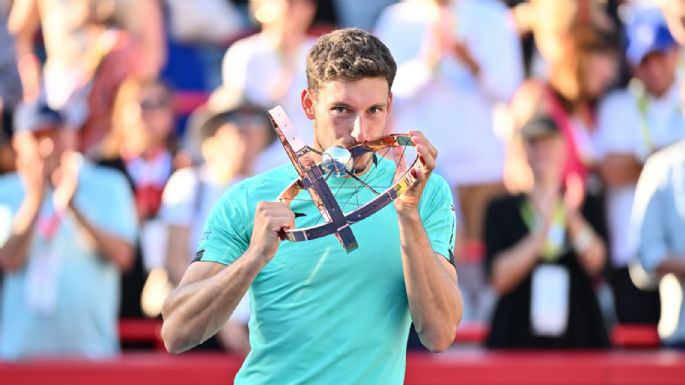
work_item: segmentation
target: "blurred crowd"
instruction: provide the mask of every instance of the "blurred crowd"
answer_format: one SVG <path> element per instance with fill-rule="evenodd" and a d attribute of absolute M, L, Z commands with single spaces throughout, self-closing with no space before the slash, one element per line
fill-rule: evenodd
<path fill-rule="evenodd" d="M 488 348 L 609 348 L 611 329 L 620 324 L 657 325 L 664 346 L 685 348 L 685 317 L 681 317 L 685 264 L 685 160 L 684 70 L 685 0 L 636 1 L 600 0 L 144 0 L 0 0 L 0 296 L 0 360 L 67 355 L 102 358 L 118 354 L 117 319 L 158 317 L 164 299 L 193 259 L 209 211 L 228 186 L 288 160 L 271 127 L 266 110 L 282 104 L 305 141 L 312 141 L 312 125 L 300 108 L 300 91 L 306 87 L 306 54 L 318 35 L 342 26 L 372 30 L 390 49 L 398 65 L 393 91 L 393 118 L 388 131 L 422 130 L 439 150 L 437 171 L 452 185 L 459 219 L 455 257 L 465 305 L 463 322 L 489 324 Z M 246 297 L 221 332 L 201 347 L 247 353 L 250 306 Z M 187 95 L 205 95 L 195 105 Z"/>

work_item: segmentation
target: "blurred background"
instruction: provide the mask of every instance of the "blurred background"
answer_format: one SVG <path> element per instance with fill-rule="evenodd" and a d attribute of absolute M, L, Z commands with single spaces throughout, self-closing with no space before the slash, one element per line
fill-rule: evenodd
<path fill-rule="evenodd" d="M 390 49 L 398 65 L 389 133 L 422 130 L 439 150 L 438 169 L 452 187 L 458 216 L 455 258 L 464 299 L 464 318 L 448 357 L 456 373 L 467 369 L 471 383 L 530 383 L 524 380 L 473 371 L 478 364 L 491 371 L 519 361 L 521 378 L 537 378 L 541 351 L 562 355 L 546 357 L 568 372 L 572 357 L 605 372 L 614 354 L 639 351 L 644 382 L 676 381 L 685 370 L 685 320 L 682 316 L 685 269 L 685 141 L 684 89 L 685 0 L 400 0 L 0 0 L 0 281 L 0 377 L 19 378 L 22 363 L 40 375 L 44 359 L 114 360 L 108 374 L 122 372 L 132 354 L 146 354 L 147 366 L 161 370 L 170 364 L 159 339 L 161 303 L 193 259 L 209 211 L 225 189 L 252 175 L 288 161 L 265 113 L 271 107 L 282 104 L 305 140 L 312 142 L 312 125 L 300 109 L 300 92 L 306 85 L 306 54 L 318 36 L 337 28 L 356 27 L 375 33 Z M 249 301 L 246 297 L 221 332 L 192 352 L 205 360 L 217 359 L 215 372 L 227 382 L 239 363 L 248 350 Z M 435 364 L 412 332 L 406 383 L 468 383 L 445 372 L 428 370 Z M 92 225 L 120 237 L 127 253 L 105 252 L 95 231 L 89 244 L 76 229 Z M 32 190 L 38 198 L 54 202 L 65 193 L 75 203 L 31 205 Z M 38 175 L 53 155 L 55 173 Z M 66 186 L 70 169 L 76 181 L 70 195 Z M 587 356 L 563 356 L 567 350 L 589 352 Z M 70 155 L 78 155 L 80 169 L 71 167 Z M 65 211 L 79 212 L 73 220 L 62 215 Z M 514 355 L 490 356 L 495 351 Z"/>

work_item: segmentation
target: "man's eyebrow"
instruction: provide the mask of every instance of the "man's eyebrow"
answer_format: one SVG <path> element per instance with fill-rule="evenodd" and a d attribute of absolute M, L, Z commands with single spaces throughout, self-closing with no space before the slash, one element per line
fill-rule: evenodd
<path fill-rule="evenodd" d="M 388 103 L 378 103 L 373 105 L 372 106 L 368 108 L 370 109 L 374 108 L 378 108 L 385 109 L 387 107 Z"/>
<path fill-rule="evenodd" d="M 335 101 L 328 104 L 329 108 L 338 107 L 344 107 L 350 109 L 354 109 L 352 106 L 344 102 L 337 102 Z M 367 109 L 378 108 L 383 108 L 383 109 L 387 107 L 388 103 L 377 103 L 372 105 Z"/>
<path fill-rule="evenodd" d="M 329 108 L 338 107 L 344 107 L 350 109 L 352 109 L 352 106 L 344 102 L 334 101 L 328 104 Z"/>

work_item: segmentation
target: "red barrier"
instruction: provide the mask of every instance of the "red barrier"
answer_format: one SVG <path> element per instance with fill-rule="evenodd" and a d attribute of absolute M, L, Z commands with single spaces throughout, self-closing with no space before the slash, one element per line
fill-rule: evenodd
<path fill-rule="evenodd" d="M 478 350 L 456 350 L 436 355 L 417 353 L 409 353 L 407 361 L 406 385 L 545 385 L 551 384 L 568 385 L 685 385 L 685 353 L 666 351 L 574 352 L 494 352 Z M 0 383 L 11 385 L 33 385 L 37 384 L 66 385 L 93 384 L 106 385 L 132 384 L 139 385 L 222 385 L 230 384 L 241 363 L 241 358 L 219 354 L 188 354 L 177 356 L 152 353 L 128 353 L 117 359 L 99 362 L 90 362 L 69 360 L 49 361 L 45 360 L 14 364 L 0 363 Z"/>
<path fill-rule="evenodd" d="M 134 342 L 148 342 L 154 345 L 158 351 L 165 351 L 161 335 L 161 321 L 154 319 L 124 319 L 119 321 L 119 328 L 120 338 L 123 343 Z M 660 343 L 659 337 L 655 326 L 645 325 L 629 325 L 619 325 L 614 328 L 612 332 L 612 341 L 615 346 L 625 348 L 657 348 Z M 455 338 L 455 344 L 483 344 L 489 334 L 489 329 L 487 325 L 479 323 L 467 323 L 461 325 L 458 329 Z"/>

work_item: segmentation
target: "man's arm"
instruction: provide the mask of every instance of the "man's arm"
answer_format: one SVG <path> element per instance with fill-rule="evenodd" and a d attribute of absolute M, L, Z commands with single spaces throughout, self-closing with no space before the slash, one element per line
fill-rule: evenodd
<path fill-rule="evenodd" d="M 456 270 L 446 259 L 434 252 L 421 220 L 418 209 L 421 196 L 430 175 L 435 166 L 437 151 L 420 132 L 409 132 L 424 166 L 416 176 L 417 182 L 394 202 L 398 216 L 403 270 L 410 311 L 416 329 L 423 344 L 433 352 L 445 351 L 453 342 L 462 313 L 462 299 L 457 283 Z"/>
<path fill-rule="evenodd" d="M 0 267 L 6 271 L 13 271 L 19 269 L 25 263 L 32 234 L 36 223 L 42 200 L 41 196 L 34 196 L 27 194 L 22 203 L 17 213 L 12 220 L 11 229 L 11 233 L 5 244 L 0 247 Z"/>
<path fill-rule="evenodd" d="M 194 262 L 186 271 L 179 285 L 167 298 L 163 307 L 163 319 L 162 336 L 167 350 L 173 353 L 183 352 L 204 341 L 218 332 L 223 326 L 262 268 L 269 262 L 276 252 L 280 243 L 278 232 L 283 228 L 291 228 L 294 223 L 294 215 L 287 203 L 273 202 L 260 202 L 256 209 L 252 235 L 248 249 L 236 261 L 225 267 L 221 264 L 209 262 Z"/>
<path fill-rule="evenodd" d="M 70 206 L 70 211 L 74 216 L 81 230 L 92 243 L 98 254 L 106 258 L 115 264 L 121 271 L 126 272 L 132 267 L 134 261 L 133 246 L 127 241 L 97 227 L 90 222 L 71 201 Z"/>
<path fill-rule="evenodd" d="M 194 262 L 187 269 L 179 285 L 169 296 L 165 302 L 163 309 L 163 319 L 162 336 L 166 347 L 169 352 L 176 354 L 187 350 L 203 342 L 218 332 L 224 325 L 265 263 L 263 258 L 251 252 L 246 252 L 235 262 L 228 266 L 213 262 Z"/>
<path fill-rule="evenodd" d="M 685 279 L 685 256 L 672 255 L 668 255 L 657 267 L 656 272 L 661 275 L 665 275 L 671 273 L 675 275 L 680 279 Z"/>
<path fill-rule="evenodd" d="M 47 178 L 46 168 L 43 160 L 38 154 L 35 142 L 29 135 L 17 135 L 14 139 L 13 144 L 18 155 L 16 161 L 17 172 L 20 176 L 25 189 L 23 200 L 18 210 L 12 219 L 9 236 L 5 243 L 0 246 L 0 269 L 7 271 L 13 271 L 22 267 L 26 261 L 33 232 L 35 228 L 44 197 Z"/>
<path fill-rule="evenodd" d="M 633 154 L 625 153 L 609 153 L 601 163 L 599 169 L 600 174 L 607 185 L 611 187 L 620 187 L 630 185 L 637 183 L 642 170 L 642 166 L 637 158 Z"/>
<path fill-rule="evenodd" d="M 411 316 L 422 343 L 431 351 L 438 352 L 446 350 L 453 342 L 462 314 L 462 301 L 457 282 L 457 276 L 455 268 L 441 255 L 434 253 L 417 211 L 415 214 L 399 214 L 399 221 L 402 261 L 405 281 Z"/>

